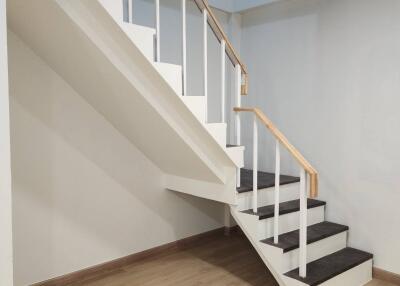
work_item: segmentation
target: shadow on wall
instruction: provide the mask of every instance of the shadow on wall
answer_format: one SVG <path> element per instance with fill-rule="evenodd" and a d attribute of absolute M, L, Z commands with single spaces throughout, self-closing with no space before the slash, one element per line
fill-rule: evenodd
<path fill-rule="evenodd" d="M 163 188 L 163 173 L 47 65 L 13 34 L 9 33 L 9 40 L 13 178 L 14 194 L 14 224 L 16 285 L 27 285 L 84 268 L 222 226 L 224 209 L 221 204 L 168 191 Z"/>

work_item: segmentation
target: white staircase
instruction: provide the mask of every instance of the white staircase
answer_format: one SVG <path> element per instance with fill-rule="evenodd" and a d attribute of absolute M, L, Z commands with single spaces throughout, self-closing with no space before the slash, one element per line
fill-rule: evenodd
<path fill-rule="evenodd" d="M 263 206 L 274 205 L 274 187 L 262 189 L 258 194 L 259 213 L 252 213 L 254 192 L 244 192 L 240 193 L 233 189 L 238 203 L 231 205 L 231 213 L 277 280 L 280 285 L 351 285 L 358 286 L 363 285 L 370 281 L 372 276 L 372 256 L 366 253 L 347 248 L 347 227 L 334 224 L 325 221 L 325 202 L 314 200 L 308 200 L 307 227 L 313 232 L 315 241 L 310 241 L 307 246 L 306 262 L 312 275 L 301 277 L 298 273 L 300 255 L 299 244 L 292 240 L 299 236 L 298 231 L 300 223 L 300 202 L 298 197 L 299 182 L 294 182 L 280 187 L 280 193 L 281 211 L 285 204 L 293 203 L 299 205 L 298 209 L 290 209 L 279 215 L 279 235 L 294 234 L 287 239 L 297 246 L 292 246 L 287 250 L 274 244 L 273 240 L 274 234 L 274 215 L 261 218 Z M 159 72 L 167 83 L 172 87 L 176 94 L 228 155 L 239 169 L 243 166 L 244 146 L 227 146 L 226 137 L 227 123 L 207 123 L 206 97 L 202 96 L 183 96 L 182 67 L 165 63 L 155 62 L 154 45 L 155 30 L 141 27 L 133 24 L 118 22 L 121 26 L 131 26 L 132 35 L 130 37 L 133 43 L 138 46 Z M 332 264 L 331 269 L 319 268 L 311 263 L 330 256 L 342 254 L 346 260 L 356 255 L 361 256 L 351 264 L 345 261 L 336 265 Z M 100 0 L 107 10 L 108 0 Z M 137 36 L 133 31 L 138 31 Z"/>
<path fill-rule="evenodd" d="M 372 255 L 347 247 L 347 227 L 325 221 L 325 202 L 307 199 L 307 181 L 309 177 L 311 199 L 317 195 L 317 173 L 260 110 L 240 108 L 240 96 L 247 90 L 247 76 L 237 56 L 208 6 L 205 0 L 194 0 L 203 13 L 205 26 L 209 23 L 221 43 L 221 56 L 227 54 L 235 65 L 236 79 L 235 99 L 238 107 L 236 117 L 236 145 L 227 145 L 227 122 L 211 123 L 207 121 L 207 96 L 191 96 L 184 93 L 185 73 L 186 67 L 157 61 L 157 50 L 158 30 L 124 22 L 122 1 L 108 0 L 45 0 L 34 4 L 19 0 L 14 0 L 10 6 L 14 30 L 22 37 L 76 88 L 87 94 L 87 100 L 129 138 L 166 173 L 165 188 L 230 204 L 232 215 L 280 285 L 332 285 L 361 286 L 372 279 Z M 277 139 L 276 176 L 258 172 L 257 136 L 258 132 L 257 120 L 267 127 Z M 253 171 L 240 170 L 244 165 L 244 147 L 240 145 L 240 123 L 239 112 L 254 112 L 254 135 Z M 280 176 L 279 146 L 285 146 L 301 165 L 300 177 L 284 182 L 284 178 Z M 63 48 L 68 41 L 80 43 L 89 50 L 95 61 L 79 56 L 79 52 Z M 64 31 L 64 37 L 58 39 L 60 43 L 49 43 L 41 34 L 53 35 Z M 42 14 L 36 14 L 31 4 L 52 16 L 44 26 L 41 20 Z M 96 87 L 85 87 L 89 74 L 96 79 L 104 78 L 108 85 L 99 80 Z M 67 68 L 67 61 L 74 63 L 81 73 L 79 77 Z M 108 70 L 107 77 L 100 73 L 103 68 Z M 110 99 L 110 94 L 116 90 L 116 97 Z M 220 100 L 225 101 L 225 89 Z M 58 59 L 65 56 L 65 62 Z M 31 38 L 34 33 L 38 40 Z M 207 71 L 204 76 L 207 80 Z"/>

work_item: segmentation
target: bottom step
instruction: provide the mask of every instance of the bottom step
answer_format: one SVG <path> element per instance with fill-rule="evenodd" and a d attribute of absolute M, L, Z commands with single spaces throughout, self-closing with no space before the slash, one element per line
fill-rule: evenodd
<path fill-rule="evenodd" d="M 308 285 L 314 286 L 319 285 L 333 278 L 366 262 L 372 259 L 373 255 L 369 253 L 352 248 L 345 248 L 339 251 L 307 264 L 307 277 L 302 279 L 299 275 L 299 269 L 293 270 L 285 274 L 287 276 Z"/>

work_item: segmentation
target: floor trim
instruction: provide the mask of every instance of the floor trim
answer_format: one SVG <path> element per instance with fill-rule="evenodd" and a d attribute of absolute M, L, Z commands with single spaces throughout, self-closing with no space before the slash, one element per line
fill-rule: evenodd
<path fill-rule="evenodd" d="M 58 277 L 34 284 L 31 286 L 57 286 L 66 285 L 84 280 L 95 275 L 104 275 L 113 273 L 119 268 L 145 259 L 160 255 L 167 255 L 175 252 L 178 250 L 183 250 L 210 241 L 219 236 L 223 235 L 227 235 L 237 230 L 237 226 L 231 228 L 227 227 L 223 227 L 179 240 L 140 252 L 133 254 L 98 265 L 81 270 Z"/>
<path fill-rule="evenodd" d="M 373 267 L 373 278 L 391 283 L 395 285 L 400 285 L 400 275 L 395 273 L 390 272 L 379 268 Z"/>

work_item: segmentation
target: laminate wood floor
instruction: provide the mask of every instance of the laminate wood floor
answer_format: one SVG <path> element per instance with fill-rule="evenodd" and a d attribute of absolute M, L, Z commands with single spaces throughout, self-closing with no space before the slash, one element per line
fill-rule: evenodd
<path fill-rule="evenodd" d="M 230 236 L 222 236 L 213 240 L 204 242 L 185 250 L 179 250 L 143 260 L 110 272 L 101 273 L 77 283 L 68 284 L 68 286 L 158 286 L 229 286 L 243 285 L 244 286 L 276 286 L 278 285 L 257 254 L 245 237 L 240 232 L 235 232 Z M 392 286 L 389 284 L 376 280 L 371 282 L 368 286 Z"/>

